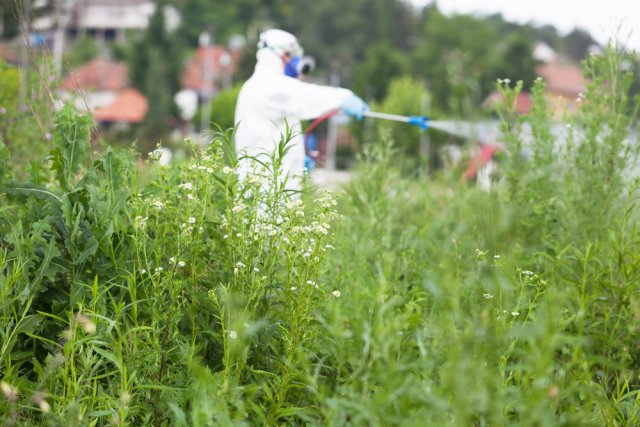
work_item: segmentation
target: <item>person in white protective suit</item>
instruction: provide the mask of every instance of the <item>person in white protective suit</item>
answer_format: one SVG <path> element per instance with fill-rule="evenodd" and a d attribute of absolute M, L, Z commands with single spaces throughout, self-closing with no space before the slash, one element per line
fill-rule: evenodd
<path fill-rule="evenodd" d="M 299 190 L 304 169 L 305 147 L 300 121 L 316 118 L 332 110 L 341 109 L 344 113 L 360 119 L 369 108 L 365 102 L 348 89 L 314 84 L 302 81 L 298 78 L 308 64 L 303 57 L 303 51 L 294 35 L 278 29 L 272 29 L 261 33 L 258 43 L 257 62 L 253 74 L 242 87 L 238 97 L 235 113 L 235 122 L 237 126 L 235 137 L 236 151 L 241 155 L 257 156 L 274 151 L 287 131 L 287 125 L 294 135 L 290 143 L 290 149 L 283 160 L 283 171 L 289 174 L 287 189 Z M 248 174 L 250 165 L 248 161 L 241 161 L 238 172 L 242 178 Z"/>

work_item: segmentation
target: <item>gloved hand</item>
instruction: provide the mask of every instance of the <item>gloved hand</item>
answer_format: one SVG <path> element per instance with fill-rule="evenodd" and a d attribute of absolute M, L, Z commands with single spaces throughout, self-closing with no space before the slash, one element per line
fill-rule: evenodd
<path fill-rule="evenodd" d="M 341 107 L 342 111 L 348 115 L 355 117 L 358 120 L 362 120 L 364 113 L 370 110 L 369 106 L 359 97 L 354 95 L 346 99 L 343 103 Z"/>

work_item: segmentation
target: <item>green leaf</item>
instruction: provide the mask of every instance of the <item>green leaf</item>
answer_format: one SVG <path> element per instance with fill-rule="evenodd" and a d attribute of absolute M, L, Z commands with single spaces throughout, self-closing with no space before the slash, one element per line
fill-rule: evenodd
<path fill-rule="evenodd" d="M 51 191 L 44 187 L 29 183 L 19 183 L 12 181 L 10 181 L 0 185 L 0 193 L 6 193 L 7 195 L 27 197 L 34 197 L 41 200 L 53 199 L 51 200 L 61 201 L 60 197 Z"/>
<path fill-rule="evenodd" d="M 92 123 L 92 119 L 90 115 L 80 115 L 71 105 L 67 104 L 60 111 L 55 114 L 54 121 L 54 130 L 53 135 L 56 148 L 51 151 L 52 168 L 56 173 L 60 185 L 64 190 L 68 191 L 72 188 L 71 183 L 72 180 L 86 156 Z"/>

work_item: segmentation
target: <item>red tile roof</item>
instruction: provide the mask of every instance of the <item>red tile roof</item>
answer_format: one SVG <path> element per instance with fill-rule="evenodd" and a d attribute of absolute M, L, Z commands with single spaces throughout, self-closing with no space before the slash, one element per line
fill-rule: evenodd
<path fill-rule="evenodd" d="M 581 93 L 586 91 L 586 81 L 583 76 L 580 67 L 576 65 L 563 63 L 557 61 L 553 61 L 548 63 L 541 65 L 536 68 L 537 74 L 546 81 L 549 92 L 553 92 L 573 98 L 577 97 Z"/>
<path fill-rule="evenodd" d="M 528 114 L 530 111 L 532 106 L 532 102 L 530 94 L 525 92 L 520 92 L 515 100 L 515 105 L 512 106 L 516 112 L 520 114 Z M 495 108 L 497 104 L 504 103 L 504 96 L 500 93 L 494 90 L 487 98 L 484 103 L 484 105 L 490 107 Z"/>
<path fill-rule="evenodd" d="M 209 64 L 212 68 L 212 77 L 215 82 L 219 82 L 224 71 L 220 60 L 225 53 L 229 55 L 230 62 L 226 71 L 232 74 L 236 69 L 239 58 L 239 53 L 230 52 L 222 46 L 212 46 L 208 47 L 202 47 L 198 48 L 194 55 L 188 63 L 183 71 L 181 78 L 182 87 L 188 89 L 193 89 L 197 91 L 201 91 L 205 88 L 204 75 L 205 61 L 209 61 Z"/>
<path fill-rule="evenodd" d="M 94 112 L 93 116 L 96 121 L 105 122 L 134 123 L 141 123 L 144 119 L 148 109 L 148 102 L 146 97 L 141 93 L 134 89 L 130 88 L 120 92 L 117 98 L 109 105 Z"/>
<path fill-rule="evenodd" d="M 18 54 L 16 50 L 9 45 L 5 43 L 0 43 L 0 58 L 6 62 L 12 64 L 18 64 Z"/>
<path fill-rule="evenodd" d="M 60 87 L 65 90 L 84 90 L 119 91 L 125 89 L 128 85 L 128 70 L 127 65 L 123 62 L 104 59 L 95 59 L 74 70 L 64 79 Z"/>

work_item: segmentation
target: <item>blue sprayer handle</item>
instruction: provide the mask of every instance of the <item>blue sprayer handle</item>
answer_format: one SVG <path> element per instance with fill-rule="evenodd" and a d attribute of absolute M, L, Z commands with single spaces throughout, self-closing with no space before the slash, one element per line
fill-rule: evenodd
<path fill-rule="evenodd" d="M 414 125 L 420 127 L 420 129 L 425 130 L 429 128 L 429 118 L 426 116 L 409 116 L 407 122 L 409 124 Z"/>

